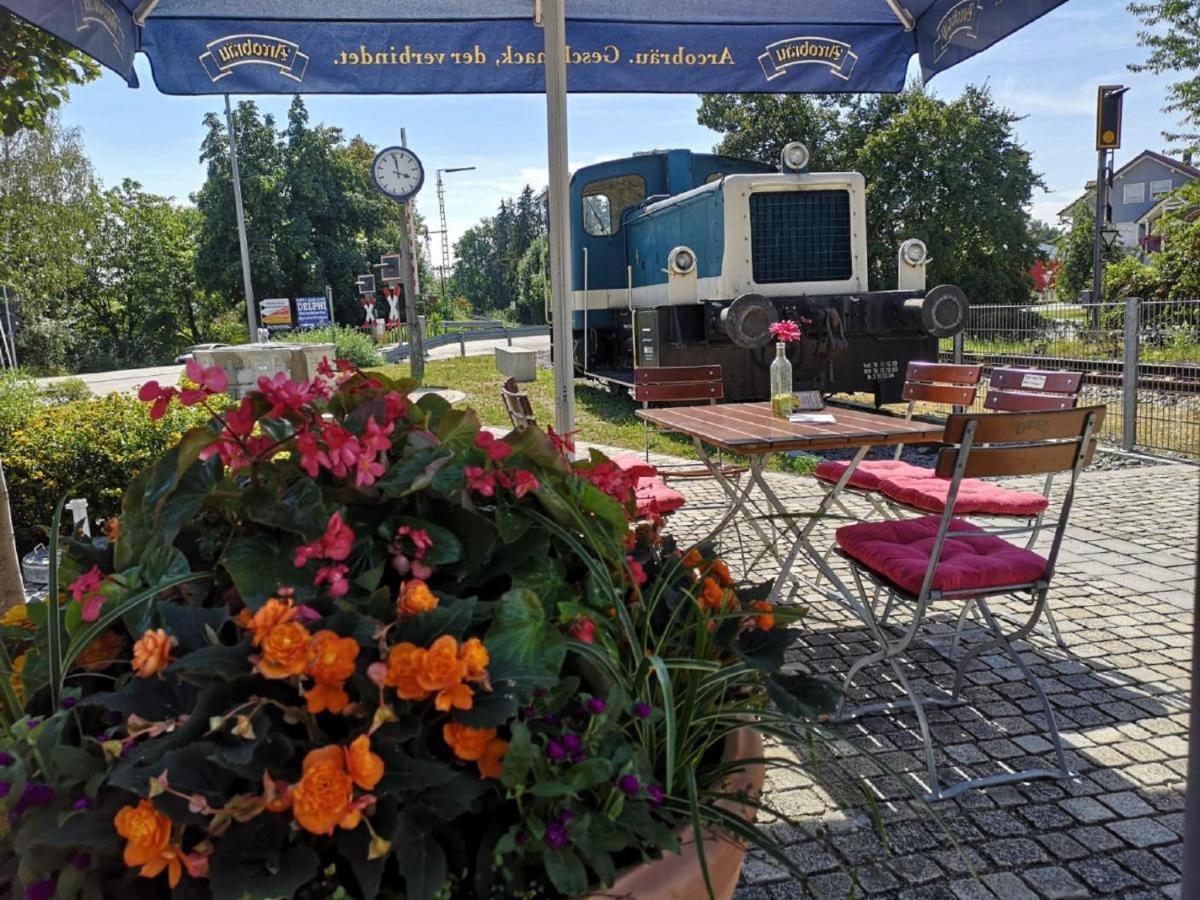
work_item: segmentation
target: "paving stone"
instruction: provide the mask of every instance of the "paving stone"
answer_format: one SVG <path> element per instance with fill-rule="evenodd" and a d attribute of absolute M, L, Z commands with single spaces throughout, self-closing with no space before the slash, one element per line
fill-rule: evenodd
<path fill-rule="evenodd" d="M 1114 818 L 1114 812 L 1091 797 L 1080 797 L 1060 801 L 1059 806 L 1080 822 L 1086 824 L 1092 824 Z"/>
<path fill-rule="evenodd" d="M 1140 882 L 1135 876 L 1112 860 L 1102 856 L 1097 856 L 1071 864 L 1070 869 L 1095 891 L 1104 894 L 1111 894 L 1125 889 L 1139 886 Z"/>
<path fill-rule="evenodd" d="M 1039 845 L 1029 838 L 1009 838 L 990 841 L 982 845 L 981 851 L 999 866 L 1004 867 L 1020 867 L 1047 861 L 1046 853 Z"/>
<path fill-rule="evenodd" d="M 1040 896 L 1049 900 L 1061 900 L 1061 898 L 1078 898 L 1089 897 L 1092 892 L 1066 869 L 1059 866 L 1048 866 L 1026 870 L 1023 874 L 1024 879 Z"/>
<path fill-rule="evenodd" d="M 891 892 L 900 887 L 900 883 L 894 875 L 881 865 L 858 867 L 854 873 L 858 886 L 869 893 L 880 893 Z"/>
<path fill-rule="evenodd" d="M 786 848 L 787 855 L 798 869 L 807 874 L 817 873 L 835 868 L 837 864 L 836 860 L 822 844 L 815 841 L 811 841 L 792 845 Z"/>
<path fill-rule="evenodd" d="M 995 900 L 996 895 L 980 882 L 973 879 L 961 879 L 951 882 L 949 886 L 957 900 Z"/>
<path fill-rule="evenodd" d="M 811 894 L 797 894 L 793 896 L 810 896 L 818 898 L 845 898 L 851 896 L 852 886 L 852 881 L 850 876 L 843 872 L 837 872 L 813 876 L 808 885 Z M 778 886 L 772 886 L 772 898 L 778 897 L 782 900 L 789 895 L 783 894 L 777 894 Z"/>
<path fill-rule="evenodd" d="M 1107 827 L 1119 835 L 1131 844 L 1140 848 L 1170 843 L 1179 839 L 1176 833 L 1153 819 L 1149 818 L 1136 818 L 1109 823 Z"/>
<path fill-rule="evenodd" d="M 1173 868 L 1147 850 L 1137 849 L 1116 854 L 1116 858 L 1120 863 L 1143 881 L 1153 884 L 1170 884 L 1176 882 L 1179 873 Z"/>
<path fill-rule="evenodd" d="M 1134 792 L 1130 791 L 1121 792 L 1103 795 L 1096 798 L 1122 817 L 1131 817 L 1140 816 L 1152 813 L 1154 809 Z"/>
<path fill-rule="evenodd" d="M 1092 851 L 1066 833 L 1058 832 L 1037 835 L 1037 840 L 1047 849 L 1052 856 L 1064 860 L 1074 860 L 1088 856 Z"/>
<path fill-rule="evenodd" d="M 1038 900 L 1037 896 L 1024 884 L 1018 876 L 1010 872 L 1001 872 L 982 876 L 983 881 L 992 892 L 1001 900 Z"/>

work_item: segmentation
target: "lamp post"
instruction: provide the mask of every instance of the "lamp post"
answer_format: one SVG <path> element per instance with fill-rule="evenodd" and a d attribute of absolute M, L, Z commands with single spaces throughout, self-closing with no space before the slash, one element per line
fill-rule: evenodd
<path fill-rule="evenodd" d="M 436 170 L 436 189 L 439 206 L 440 224 L 440 237 L 442 261 L 440 268 L 441 297 L 444 302 L 446 296 L 446 272 L 449 267 L 450 258 L 448 240 L 448 231 L 445 204 L 445 192 L 443 174 L 475 170 L 475 166 L 467 166 L 440 169 Z"/>

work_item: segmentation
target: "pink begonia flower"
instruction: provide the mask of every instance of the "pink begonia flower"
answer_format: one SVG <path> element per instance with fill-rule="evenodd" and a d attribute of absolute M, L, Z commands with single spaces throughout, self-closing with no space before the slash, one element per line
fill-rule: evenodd
<path fill-rule="evenodd" d="M 389 437 L 394 430 L 394 424 L 390 422 L 382 426 L 372 417 L 367 422 L 362 435 L 359 440 L 366 452 L 371 454 L 384 453 L 391 449 L 392 443 Z"/>
<path fill-rule="evenodd" d="M 328 583 L 328 592 L 331 597 L 339 597 L 345 595 L 349 589 L 349 584 L 346 578 L 348 566 L 340 564 L 319 567 L 314 580 L 314 585 L 319 586 L 324 583 Z"/>
<path fill-rule="evenodd" d="M 518 470 L 515 475 L 514 489 L 514 493 L 517 498 L 521 498 L 531 491 L 537 490 L 540 486 L 538 479 L 533 473 L 523 470 Z"/>
<path fill-rule="evenodd" d="M 356 437 L 336 423 L 326 423 L 322 428 L 321 436 L 326 449 L 317 455 L 319 462 L 334 475 L 339 478 L 345 477 L 356 464 L 361 453 L 361 445 Z"/>
<path fill-rule="evenodd" d="M 422 561 L 427 552 L 433 545 L 433 541 L 428 532 L 422 529 L 414 529 L 407 525 L 403 525 L 398 528 L 396 538 L 391 545 L 392 561 L 393 566 L 401 576 L 412 573 L 415 578 L 426 580 L 432 576 L 433 568 Z M 413 547 L 410 559 L 403 544 L 406 537 Z"/>
<path fill-rule="evenodd" d="M 571 635 L 576 639 L 588 644 L 595 644 L 595 639 L 596 625 L 594 621 L 588 618 L 581 618 L 572 625 L 570 631 Z"/>
<path fill-rule="evenodd" d="M 185 370 L 187 378 L 198 387 L 183 390 L 180 394 L 180 402 L 185 406 L 196 405 L 212 395 L 222 393 L 226 390 L 228 383 L 228 376 L 220 366 L 214 366 L 205 368 L 193 358 L 186 363 Z"/>
<path fill-rule="evenodd" d="M 356 470 L 355 485 L 359 487 L 367 487 L 374 483 L 377 479 L 385 473 L 386 467 L 378 460 L 383 457 L 376 457 L 363 453 L 356 462 Z"/>
<path fill-rule="evenodd" d="M 627 556 L 626 561 L 631 574 L 636 584 L 640 585 L 645 584 L 647 580 L 647 576 L 641 564 L 630 556 Z"/>
<path fill-rule="evenodd" d="M 316 540 L 297 548 L 294 552 L 294 565 L 301 568 L 311 559 L 322 558 L 340 562 L 348 558 L 351 552 L 355 537 L 353 530 L 343 522 L 339 512 L 335 512 L 330 518 L 324 534 Z"/>
<path fill-rule="evenodd" d="M 605 461 L 589 469 L 578 470 L 580 474 L 606 494 L 622 503 L 626 502 L 632 489 L 628 476 L 614 463 L 610 461 Z"/>
<path fill-rule="evenodd" d="M 495 476 L 481 467 L 471 466 L 465 466 L 464 471 L 470 490 L 486 497 L 492 497 L 495 493 Z"/>
<path fill-rule="evenodd" d="M 552 426 L 547 425 L 547 434 L 557 450 L 561 453 L 565 451 L 574 452 L 575 448 L 574 437 L 574 431 L 564 435 L 559 435 Z"/>
<path fill-rule="evenodd" d="M 494 462 L 500 462 L 512 453 L 513 448 L 505 442 L 497 440 L 491 432 L 480 430 L 475 437 L 475 443 L 478 448 L 485 450 L 488 458 Z"/>
<path fill-rule="evenodd" d="M 790 320 L 782 320 L 770 325 L 769 330 L 771 334 L 776 340 L 785 343 L 795 342 L 801 338 L 801 333 L 797 324 Z"/>
<path fill-rule="evenodd" d="M 296 382 L 289 378 L 286 373 L 280 372 L 271 377 L 260 376 L 257 382 L 259 391 L 272 405 L 267 415 L 274 418 L 288 412 L 298 411 L 314 397 L 311 385 L 305 382 Z"/>
<path fill-rule="evenodd" d="M 172 399 L 179 393 L 174 387 L 162 387 L 155 379 L 142 385 L 138 393 L 139 400 L 146 403 L 152 403 L 149 415 L 152 420 L 159 420 L 165 415 Z"/>
<path fill-rule="evenodd" d="M 81 619 L 86 622 L 93 622 L 99 617 L 100 611 L 105 599 L 100 590 L 104 577 L 98 566 L 94 566 L 89 571 L 82 574 L 72 581 L 68 587 L 74 601 L 82 604 Z"/>
<path fill-rule="evenodd" d="M 299 459 L 299 467 L 313 478 L 318 476 L 320 469 L 320 446 L 317 435 L 310 430 L 297 435 L 295 446 Z"/>
<path fill-rule="evenodd" d="M 392 423 L 407 415 L 409 404 L 408 398 L 404 395 L 395 391 L 390 391 L 385 396 L 385 401 L 384 418 L 386 422 Z"/>

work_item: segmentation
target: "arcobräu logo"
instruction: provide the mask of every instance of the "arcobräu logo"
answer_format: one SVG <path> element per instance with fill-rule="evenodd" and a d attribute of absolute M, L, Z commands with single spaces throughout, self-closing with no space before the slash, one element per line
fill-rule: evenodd
<path fill-rule="evenodd" d="M 308 56 L 300 51 L 297 44 L 274 36 L 251 34 L 229 35 L 208 43 L 206 52 L 198 57 L 212 81 L 216 82 L 229 75 L 235 67 L 246 65 L 266 65 L 276 67 L 282 75 L 298 82 L 303 80 L 309 60 Z"/>
<path fill-rule="evenodd" d="M 124 54 L 125 35 L 117 15 L 106 0 L 75 0 L 75 8 L 77 19 L 77 31 L 84 31 L 97 26 L 107 34 L 119 56 Z"/>
<path fill-rule="evenodd" d="M 977 0 L 963 0 L 948 10 L 938 23 L 934 47 L 934 61 L 940 59 L 949 49 L 960 34 L 972 40 L 976 40 L 983 7 Z"/>
<path fill-rule="evenodd" d="M 786 39 L 767 45 L 758 59 L 768 81 L 778 78 L 793 66 L 815 63 L 828 67 L 832 74 L 843 80 L 848 80 L 859 57 L 852 51 L 850 44 L 829 38 L 816 36 L 799 36 Z"/>

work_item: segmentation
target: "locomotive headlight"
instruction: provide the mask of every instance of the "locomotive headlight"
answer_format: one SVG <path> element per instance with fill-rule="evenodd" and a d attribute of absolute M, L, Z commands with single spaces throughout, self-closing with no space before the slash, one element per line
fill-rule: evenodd
<path fill-rule="evenodd" d="M 782 168 L 795 172 L 801 172 L 809 165 L 810 154 L 806 145 L 800 142 L 790 142 L 782 149 L 781 160 Z"/>
<path fill-rule="evenodd" d="M 685 246 L 678 246 L 668 253 L 668 266 L 671 273 L 681 275 L 689 274 L 696 267 L 696 257 L 694 251 Z"/>
<path fill-rule="evenodd" d="M 927 246 L 920 240 L 915 238 L 911 238 L 903 242 L 900 249 L 901 258 L 908 264 L 915 267 L 923 264 L 927 261 L 928 255 Z"/>

